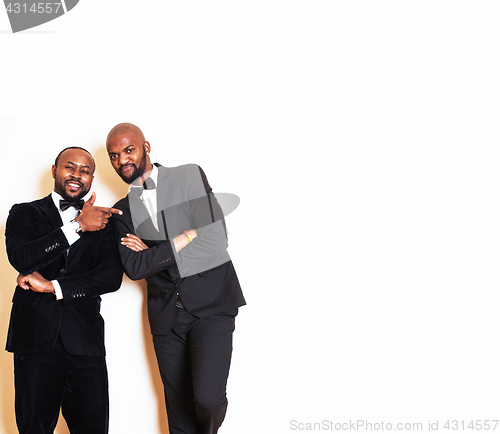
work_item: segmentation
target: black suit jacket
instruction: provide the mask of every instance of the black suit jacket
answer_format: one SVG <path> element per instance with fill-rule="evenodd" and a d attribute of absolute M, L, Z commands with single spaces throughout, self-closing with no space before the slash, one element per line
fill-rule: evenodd
<path fill-rule="evenodd" d="M 155 229 L 151 219 L 138 194 L 132 189 L 128 195 L 113 206 L 123 211 L 123 216 L 116 216 L 116 223 L 119 237 L 124 237 L 128 233 L 137 234 L 149 248 L 137 253 L 119 243 L 119 249 L 122 262 L 126 274 L 133 280 L 146 279 L 148 291 L 148 313 L 152 335 L 164 335 L 171 329 L 176 300 L 176 292 L 180 295 L 188 311 L 194 315 L 203 318 L 244 305 L 245 302 L 234 267 L 227 252 L 227 238 L 223 213 L 212 192 L 205 175 L 198 165 L 190 165 L 168 168 L 155 164 L 158 168 L 157 203 L 157 218 L 159 230 Z M 171 240 L 188 229 L 198 229 L 198 236 L 187 246 L 177 254 Z"/>
<path fill-rule="evenodd" d="M 49 351 L 55 343 L 59 332 L 68 353 L 75 355 L 96 356 L 104 354 L 104 322 L 100 314 L 100 295 L 117 290 L 120 286 L 123 274 L 116 245 L 116 230 L 112 218 L 104 230 L 83 233 L 80 239 L 70 247 L 61 229 L 62 221 L 50 195 L 40 200 L 14 205 L 9 214 L 6 226 L 6 244 L 9 261 L 17 271 L 25 275 L 37 271 L 46 279 L 59 281 L 63 295 L 63 300 L 57 300 L 54 294 L 36 292 L 16 287 L 14 296 L 6 347 L 7 351 L 19 353 L 43 353 Z"/>

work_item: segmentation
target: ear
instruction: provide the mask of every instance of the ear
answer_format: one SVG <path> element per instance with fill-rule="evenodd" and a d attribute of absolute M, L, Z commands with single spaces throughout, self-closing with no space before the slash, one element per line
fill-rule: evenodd
<path fill-rule="evenodd" d="M 147 141 L 144 142 L 144 147 L 146 151 L 147 154 L 149 154 L 151 150 L 151 146 L 149 142 Z"/>
<path fill-rule="evenodd" d="M 56 166 L 54 165 L 52 165 L 52 176 L 54 180 L 55 178 L 56 170 Z"/>

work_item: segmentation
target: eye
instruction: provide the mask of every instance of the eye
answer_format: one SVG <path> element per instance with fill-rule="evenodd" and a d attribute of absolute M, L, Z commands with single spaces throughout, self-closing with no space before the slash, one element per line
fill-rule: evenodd
<path fill-rule="evenodd" d="M 117 159 L 117 155 L 115 154 L 111 155 L 110 156 L 110 160 L 116 160 Z"/>
<path fill-rule="evenodd" d="M 129 154 L 132 153 L 134 149 L 135 148 L 129 148 L 125 151 Z"/>

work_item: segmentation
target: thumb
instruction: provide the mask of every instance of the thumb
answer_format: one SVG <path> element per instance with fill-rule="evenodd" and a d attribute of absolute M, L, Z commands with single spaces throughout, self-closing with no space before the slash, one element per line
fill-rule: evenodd
<path fill-rule="evenodd" d="M 94 205 L 96 198 L 96 193 L 94 192 L 93 191 L 91 197 L 85 204 L 85 205 L 92 206 Z"/>

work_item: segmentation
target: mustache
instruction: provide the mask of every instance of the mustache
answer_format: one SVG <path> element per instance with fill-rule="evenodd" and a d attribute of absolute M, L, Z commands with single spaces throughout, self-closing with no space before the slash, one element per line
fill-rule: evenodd
<path fill-rule="evenodd" d="M 129 163 L 127 164 L 121 165 L 120 164 L 119 169 L 121 172 L 124 167 L 129 167 L 129 166 L 134 168 L 137 169 L 137 166 L 133 163 Z"/>

